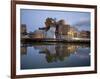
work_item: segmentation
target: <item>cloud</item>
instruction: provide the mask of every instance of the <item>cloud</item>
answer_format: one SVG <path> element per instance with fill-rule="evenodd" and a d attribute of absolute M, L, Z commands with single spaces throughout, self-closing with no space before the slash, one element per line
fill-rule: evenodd
<path fill-rule="evenodd" d="M 73 25 L 76 26 L 90 26 L 90 20 L 88 19 L 82 18 L 84 19 L 80 19 L 80 21 Z"/>

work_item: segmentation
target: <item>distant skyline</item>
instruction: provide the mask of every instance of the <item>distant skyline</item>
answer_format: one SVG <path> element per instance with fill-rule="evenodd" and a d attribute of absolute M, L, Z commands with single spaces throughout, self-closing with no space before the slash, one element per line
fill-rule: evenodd
<path fill-rule="evenodd" d="M 27 9 L 21 9 L 21 24 L 26 24 L 27 28 L 28 33 L 29 32 L 37 30 L 39 27 L 45 27 L 45 24 L 44 23 L 46 19 L 46 18 L 50 17 L 48 18 L 56 18 L 57 22 L 58 21 L 62 19 L 64 19 L 66 23 L 74 27 L 78 28 L 78 30 L 86 30 L 90 31 L 90 23 L 91 17 L 90 16 L 90 12 L 83 12 L 69 11 L 60 11 L 46 10 L 41 10 Z"/>

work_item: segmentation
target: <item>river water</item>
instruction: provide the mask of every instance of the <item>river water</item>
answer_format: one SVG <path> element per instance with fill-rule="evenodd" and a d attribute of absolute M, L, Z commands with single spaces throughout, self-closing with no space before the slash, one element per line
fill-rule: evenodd
<path fill-rule="evenodd" d="M 50 43 L 47 42 L 43 43 L 35 43 L 27 44 L 29 43 L 25 44 L 23 44 L 25 43 L 21 44 L 21 69 L 32 69 L 47 68 L 53 68 L 68 67 L 77 67 L 90 66 L 91 62 L 90 64 L 90 46 L 89 44 L 85 44 L 81 43 L 83 44 L 77 43 L 79 44 L 71 43 Z"/>

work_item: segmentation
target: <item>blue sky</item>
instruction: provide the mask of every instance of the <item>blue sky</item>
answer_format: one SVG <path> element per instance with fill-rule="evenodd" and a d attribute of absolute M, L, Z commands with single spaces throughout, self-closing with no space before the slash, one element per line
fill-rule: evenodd
<path fill-rule="evenodd" d="M 63 19 L 64 19 L 66 23 L 70 24 L 70 25 L 79 29 L 80 30 L 90 30 L 90 18 L 91 20 L 90 13 L 88 12 L 81 12 L 67 11 L 60 11 L 46 10 L 41 10 L 27 9 L 21 9 L 21 24 L 26 24 L 27 26 L 27 30 L 28 32 L 37 30 L 39 27 L 45 27 L 45 24 L 44 23 L 46 18 L 48 17 L 52 18 L 56 18 L 57 21 Z"/>

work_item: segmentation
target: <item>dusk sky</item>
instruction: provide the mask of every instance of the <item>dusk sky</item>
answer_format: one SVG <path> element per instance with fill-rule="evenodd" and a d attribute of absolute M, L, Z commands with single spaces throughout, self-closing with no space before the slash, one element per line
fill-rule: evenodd
<path fill-rule="evenodd" d="M 78 30 L 90 30 L 90 18 L 91 20 L 90 13 L 88 12 L 80 12 L 66 11 L 60 11 L 46 10 L 41 10 L 27 9 L 21 9 L 21 24 L 26 24 L 27 26 L 27 31 L 30 32 L 31 30 L 31 32 L 36 30 L 40 27 L 45 27 L 45 24 L 44 23 L 46 19 L 46 18 L 50 17 L 48 18 L 56 18 L 57 22 L 58 21 L 62 19 L 64 19 L 66 23 L 67 24 L 68 24 L 74 27 L 78 28 Z"/>

